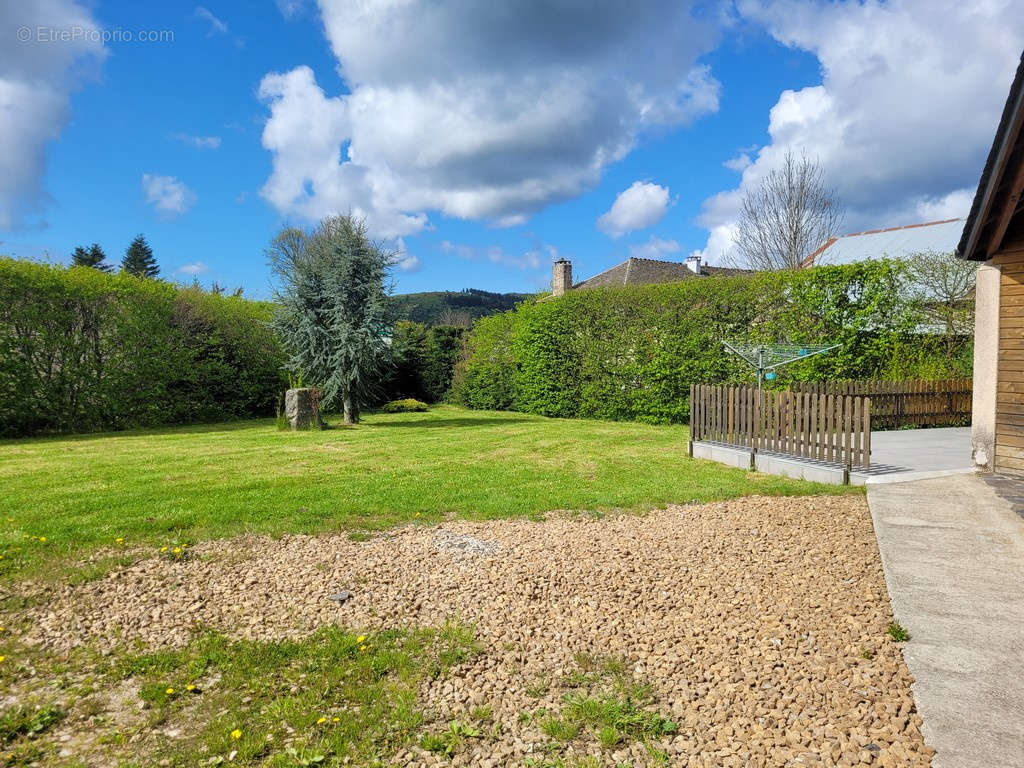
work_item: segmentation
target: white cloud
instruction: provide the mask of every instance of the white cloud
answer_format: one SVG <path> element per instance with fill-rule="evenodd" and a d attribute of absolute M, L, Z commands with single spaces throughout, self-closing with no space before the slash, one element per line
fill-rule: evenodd
<path fill-rule="evenodd" d="M 46 147 L 58 137 L 70 116 L 69 93 L 85 79 L 96 73 L 107 52 L 101 43 L 89 38 L 100 29 L 87 9 L 72 0 L 39 0 L 31 3 L 0 3 L 0 113 L 0 214 L 0 229 L 12 229 L 26 225 L 26 218 L 40 212 L 49 199 L 43 184 L 46 167 Z M 75 40 L 56 43 L 36 40 L 18 41 L 16 31 L 22 27 L 32 30 L 40 28 L 80 28 L 84 33 Z"/>
<path fill-rule="evenodd" d="M 636 258 L 659 259 L 668 254 L 678 253 L 681 249 L 681 245 L 676 241 L 671 239 L 663 239 L 653 235 L 646 242 L 639 244 L 631 245 L 629 248 L 630 256 Z"/>
<path fill-rule="evenodd" d="M 276 4 L 280 12 L 286 19 L 291 20 L 305 11 L 307 5 L 306 0 L 276 0 Z"/>
<path fill-rule="evenodd" d="M 400 256 L 397 266 L 402 272 L 414 272 L 418 270 L 421 265 L 421 261 L 416 255 L 410 254 L 404 254 Z"/>
<path fill-rule="evenodd" d="M 975 194 L 975 188 L 966 188 L 955 190 L 943 196 L 923 199 L 916 202 L 915 207 L 916 212 L 922 221 L 942 220 L 946 219 L 966 217 L 970 210 Z"/>
<path fill-rule="evenodd" d="M 197 199 L 196 194 L 182 182 L 173 176 L 165 176 L 146 173 L 142 177 L 142 186 L 147 202 L 153 205 L 157 212 L 169 218 L 173 218 L 185 212 L 194 205 Z"/>
<path fill-rule="evenodd" d="M 669 189 L 649 182 L 635 181 L 632 185 L 617 196 L 610 209 L 599 217 L 597 221 L 598 228 L 613 238 L 617 238 L 628 232 L 653 226 L 664 216 L 669 205 Z"/>
<path fill-rule="evenodd" d="M 418 270 L 421 264 L 420 259 L 415 255 L 409 253 L 403 238 L 398 237 L 391 243 L 396 260 L 396 265 L 398 269 L 404 272 L 414 272 Z"/>
<path fill-rule="evenodd" d="M 542 6 L 457 0 L 443 3 L 397 3 L 390 0 L 368 0 L 355 6 L 341 0 L 320 0 L 323 23 L 349 93 L 336 96 L 325 94 L 308 67 L 265 76 L 259 92 L 271 109 L 262 142 L 273 155 L 273 170 L 263 196 L 283 214 L 314 218 L 328 212 L 361 211 L 378 236 L 408 234 L 427 226 L 428 211 L 465 219 L 484 219 L 503 226 L 520 224 L 547 204 L 576 196 L 597 183 L 604 168 L 628 154 L 644 130 L 680 126 L 718 108 L 718 82 L 695 59 L 712 47 L 717 35 L 714 21 L 691 17 L 688 4 L 669 0 L 646 0 L 624 13 L 619 3 L 594 4 L 555 0 Z"/>
<path fill-rule="evenodd" d="M 222 139 L 218 136 L 198 136 L 182 133 L 175 133 L 174 138 L 178 141 L 200 149 L 215 149 L 220 147 Z"/>
<path fill-rule="evenodd" d="M 704 248 L 691 251 L 690 256 L 699 258 L 704 263 L 715 265 L 719 265 L 726 261 L 732 246 L 735 235 L 735 224 L 730 223 L 714 226 L 710 231 L 707 242 Z"/>
<path fill-rule="evenodd" d="M 749 154 L 745 152 L 738 153 L 738 155 L 723 162 L 723 166 L 731 170 L 741 172 L 753 164 L 753 162 Z"/>
<path fill-rule="evenodd" d="M 215 34 L 226 34 L 229 30 L 228 24 L 216 16 L 209 10 L 202 6 L 197 6 L 194 12 L 194 16 L 208 22 L 210 26 L 208 36 Z"/>
<path fill-rule="evenodd" d="M 442 251 L 467 260 L 484 260 L 500 265 L 522 270 L 536 270 L 558 258 L 558 250 L 555 246 L 548 244 L 543 244 L 519 253 L 511 253 L 501 246 L 478 246 L 458 244 L 445 240 L 439 245 Z"/>
<path fill-rule="evenodd" d="M 182 265 L 175 272 L 186 275 L 198 275 L 206 272 L 209 270 L 209 266 L 203 262 L 199 261 Z"/>
<path fill-rule="evenodd" d="M 699 221 L 712 232 L 704 252 L 712 260 L 729 247 L 726 238 L 734 222 L 741 191 L 752 187 L 790 150 L 819 161 L 846 209 L 845 232 L 963 215 L 989 149 L 1020 53 L 1024 30 L 1024 16 L 1014 0 L 981 0 L 969 3 L 928 0 L 894 0 L 890 2 L 804 3 L 793 0 L 742 0 L 738 11 L 749 21 L 764 25 L 775 39 L 788 46 L 815 54 L 821 64 L 822 84 L 782 93 L 768 115 L 769 142 L 743 171 L 740 187 L 707 199 Z"/>

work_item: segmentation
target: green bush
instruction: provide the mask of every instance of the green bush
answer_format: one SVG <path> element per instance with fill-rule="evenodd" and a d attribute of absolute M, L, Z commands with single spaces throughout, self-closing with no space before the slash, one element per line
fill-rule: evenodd
<path fill-rule="evenodd" d="M 382 412 L 389 413 L 424 412 L 430 409 L 428 404 L 412 398 L 405 398 L 407 399 L 394 400 L 384 404 L 381 408 Z"/>
<path fill-rule="evenodd" d="M 649 422 L 685 422 L 689 415 L 688 392 L 692 383 L 753 382 L 751 369 L 723 350 L 722 339 L 750 342 L 839 343 L 840 349 L 781 369 L 774 386 L 786 386 L 790 381 L 841 378 L 933 378 L 970 375 L 971 340 L 921 335 L 922 309 L 909 296 L 904 266 L 883 260 L 858 264 L 736 277 L 712 277 L 669 284 L 572 292 L 563 297 L 523 303 L 513 311 L 480 319 L 467 339 L 455 372 L 451 398 L 460 404 L 479 409 L 510 409 L 552 416 L 639 420 Z"/>
<path fill-rule="evenodd" d="M 270 304 L 212 294 L 159 281 L 81 267 L 65 268 L 0 258 L 0 435 L 103 430 L 273 415 L 276 396 L 284 386 L 282 371 L 283 355 L 267 324 L 271 314 Z"/>

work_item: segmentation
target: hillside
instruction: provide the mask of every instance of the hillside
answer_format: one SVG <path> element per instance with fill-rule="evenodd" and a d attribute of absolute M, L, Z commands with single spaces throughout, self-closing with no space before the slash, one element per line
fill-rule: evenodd
<path fill-rule="evenodd" d="M 399 294 L 391 297 L 396 313 L 397 319 L 416 321 L 431 325 L 453 325 L 467 327 L 481 317 L 512 309 L 520 302 L 532 297 L 532 294 L 516 293 L 496 293 L 475 289 L 465 289 L 461 291 L 447 291 Z"/>

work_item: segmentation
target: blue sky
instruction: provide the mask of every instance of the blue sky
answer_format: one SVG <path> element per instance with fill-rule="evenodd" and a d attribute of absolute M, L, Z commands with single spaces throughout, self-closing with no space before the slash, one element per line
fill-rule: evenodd
<path fill-rule="evenodd" d="M 935 13 L 929 3 L 640 3 L 628 19 L 622 4 L 535 3 L 526 11 L 479 12 L 462 2 L 399 5 L 371 1 L 357 14 L 343 0 L 187 3 L 40 1 L 37 8 L 0 10 L 0 32 L 11 41 L 22 27 L 32 30 L 29 42 L 5 43 L 0 65 L 0 174 L 0 253 L 65 262 L 74 245 L 96 242 L 115 260 L 139 231 L 151 242 L 165 278 L 244 287 L 248 296 L 268 296 L 269 277 L 262 249 L 284 223 L 307 225 L 321 213 L 353 209 L 365 214 L 376 235 L 406 255 L 395 275 L 398 292 L 470 288 L 529 292 L 546 287 L 555 254 L 572 259 L 577 276 L 591 275 L 633 254 L 680 260 L 695 251 L 714 263 L 726 252 L 739 197 L 790 149 L 817 157 L 847 208 L 847 231 L 965 214 L 1024 39 L 1024 24 L 1010 3 L 992 2 L 975 14 Z M 170 30 L 173 42 L 39 41 L 37 29 Z M 951 40 L 977 56 L 950 56 Z"/>

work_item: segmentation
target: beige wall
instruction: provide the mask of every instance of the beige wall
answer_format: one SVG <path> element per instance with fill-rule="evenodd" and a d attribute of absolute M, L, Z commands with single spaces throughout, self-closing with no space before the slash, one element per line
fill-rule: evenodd
<path fill-rule="evenodd" d="M 995 451 L 996 415 L 998 372 L 1000 286 L 1000 267 L 990 261 L 983 264 L 978 270 L 976 286 L 976 310 L 974 344 L 972 426 L 972 458 L 979 469 L 992 471 Z"/>

